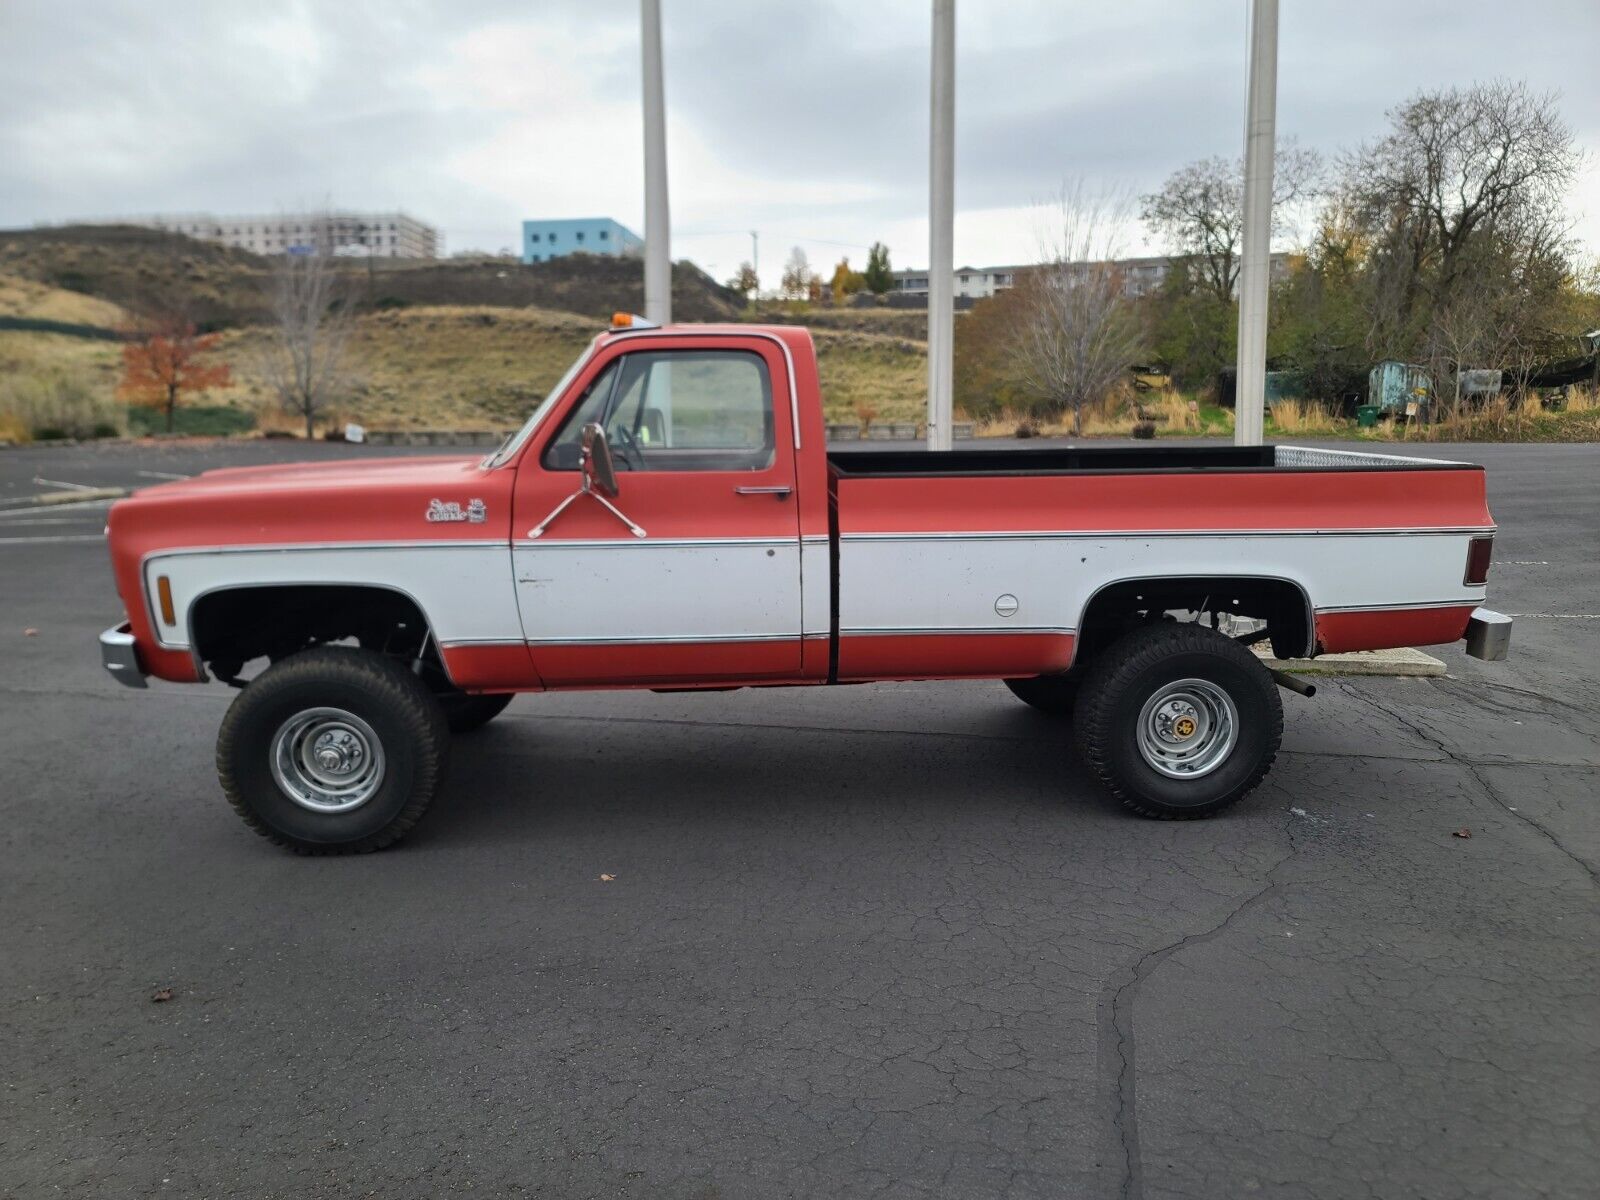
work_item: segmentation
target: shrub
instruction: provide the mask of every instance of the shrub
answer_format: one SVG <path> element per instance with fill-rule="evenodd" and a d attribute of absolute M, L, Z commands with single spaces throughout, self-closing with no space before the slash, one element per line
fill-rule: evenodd
<path fill-rule="evenodd" d="M 97 391 L 80 376 L 60 371 L 42 371 L 30 374 L 19 374 L 0 381 L 0 428 L 20 430 L 37 439 L 87 438 L 119 434 L 126 426 L 126 411 L 111 395 Z"/>
<path fill-rule="evenodd" d="M 1154 439 L 1156 432 L 1156 427 L 1154 421 L 1145 420 L 1134 424 L 1130 432 L 1133 438 L 1143 440 Z"/>

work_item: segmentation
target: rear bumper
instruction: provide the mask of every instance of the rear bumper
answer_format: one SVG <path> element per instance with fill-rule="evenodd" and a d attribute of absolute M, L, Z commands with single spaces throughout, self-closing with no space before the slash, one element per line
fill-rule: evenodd
<path fill-rule="evenodd" d="M 144 672 L 139 662 L 134 638 L 129 623 L 125 622 L 103 632 L 99 638 L 103 666 L 119 682 L 132 688 L 146 688 L 147 684 Z"/>
<path fill-rule="evenodd" d="M 1468 655 L 1487 661 L 1500 661 L 1507 658 L 1513 622 L 1512 617 L 1480 607 L 1474 610 L 1469 620 L 1465 641 L 1465 650 Z"/>

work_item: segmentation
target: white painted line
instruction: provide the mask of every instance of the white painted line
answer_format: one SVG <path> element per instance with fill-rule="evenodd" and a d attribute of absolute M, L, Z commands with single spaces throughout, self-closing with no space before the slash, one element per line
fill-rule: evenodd
<path fill-rule="evenodd" d="M 181 480 L 191 478 L 191 475 L 147 470 L 140 470 L 135 473 L 142 477 L 172 480 Z"/>
<path fill-rule="evenodd" d="M 1537 566 L 1550 565 L 1549 561 L 1543 560 L 1506 560 L 1497 565 L 1504 566 Z"/>
<path fill-rule="evenodd" d="M 105 540 L 103 534 L 84 535 L 52 535 L 34 538 L 25 537 L 7 538 L 0 538 L 0 545 L 29 544 L 54 544 L 80 542 L 101 542 Z"/>
<path fill-rule="evenodd" d="M 27 526 L 66 525 L 80 525 L 100 521 L 99 517 L 87 513 L 76 518 L 20 519 L 0 519 L 0 528 L 10 528 Z"/>
<path fill-rule="evenodd" d="M 38 511 L 41 507 L 46 507 L 53 513 L 107 508 L 114 500 L 110 498 L 105 499 L 87 500 L 44 506 L 33 504 L 26 504 L 0 509 L 0 519 L 8 518 Z"/>
<path fill-rule="evenodd" d="M 1534 619 L 1561 619 L 1584 620 L 1600 620 L 1600 614 L 1535 613 L 1516 613 L 1507 615 L 1517 618 Z"/>
<path fill-rule="evenodd" d="M 33 483 L 40 486 L 51 486 L 74 491 L 92 491 L 97 490 L 96 486 L 69 482 L 52 480 L 34 476 Z"/>

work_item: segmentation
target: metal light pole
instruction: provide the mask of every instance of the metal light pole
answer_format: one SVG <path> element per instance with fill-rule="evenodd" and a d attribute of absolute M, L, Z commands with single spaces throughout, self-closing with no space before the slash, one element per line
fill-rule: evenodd
<path fill-rule="evenodd" d="M 1239 280 L 1239 314 L 1235 410 L 1235 442 L 1239 445 L 1262 445 L 1265 383 L 1275 132 L 1278 14 L 1278 0 L 1252 0 L 1250 61 L 1247 106 L 1242 250 Z"/>
<path fill-rule="evenodd" d="M 670 221 L 668 193 L 660 0 L 641 0 L 642 81 L 644 128 L 645 235 L 644 262 L 645 318 L 664 326 L 671 322 L 671 284 Z"/>
<path fill-rule="evenodd" d="M 930 199 L 928 329 L 928 390 L 927 445 L 930 450 L 950 450 L 952 445 L 953 398 L 953 226 L 954 204 L 954 68 L 955 0 L 932 0 L 930 139 Z"/>

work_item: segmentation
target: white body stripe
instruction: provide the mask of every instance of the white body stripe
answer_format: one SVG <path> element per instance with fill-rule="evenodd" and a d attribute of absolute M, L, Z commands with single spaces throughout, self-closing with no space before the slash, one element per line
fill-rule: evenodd
<path fill-rule="evenodd" d="M 840 630 L 845 633 L 898 629 L 1018 631 L 1078 627 L 1086 604 L 1102 586 L 1129 578 L 1221 575 L 1276 578 L 1298 583 L 1318 609 L 1372 606 L 1375 589 L 1386 598 L 1381 608 L 1481 603 L 1486 589 L 1462 584 L 1469 533 L 1389 537 L 1310 533 L 1299 536 L 1242 534 L 1157 537 L 1134 535 L 1064 538 L 1055 535 L 942 538 L 845 536 L 840 551 Z M 1008 618 L 997 614 L 996 601 L 1006 593 L 1018 598 L 1017 610 Z"/>
<path fill-rule="evenodd" d="M 190 646 L 189 614 L 194 601 L 211 591 L 256 585 L 341 584 L 389 587 L 416 600 L 441 644 L 536 642 L 554 644 L 621 642 L 762 640 L 827 636 L 830 629 L 831 548 L 825 537 L 518 542 L 444 542 L 197 548 L 152 554 L 143 566 L 146 596 L 154 595 L 157 575 L 170 578 L 178 624 L 167 628 L 152 614 L 163 647 Z M 1298 584 L 1321 612 L 1481 604 L 1487 589 L 1462 583 L 1468 544 L 1475 531 L 1399 531 L 1115 534 L 848 534 L 840 547 L 840 629 L 842 633 L 896 632 L 947 633 L 1072 631 L 1094 593 L 1107 584 L 1135 578 L 1220 575 L 1282 579 Z M 1000 616 L 995 602 L 1007 593 L 1018 600 L 1012 616 Z"/>
<path fill-rule="evenodd" d="M 528 640 L 537 643 L 676 641 L 799 638 L 801 631 L 801 569 L 799 540 L 793 538 L 704 540 L 670 542 L 634 541 L 517 543 L 513 552 L 517 595 Z"/>
<path fill-rule="evenodd" d="M 383 586 L 407 594 L 421 607 L 439 643 L 518 642 L 522 638 L 513 589 L 509 586 L 510 554 L 504 543 L 482 543 L 296 547 L 162 552 L 146 559 L 144 570 L 146 596 L 154 596 L 156 576 L 167 575 L 171 583 L 178 628 L 165 627 L 154 612 L 151 617 L 163 647 L 186 648 L 190 645 L 190 609 L 196 599 L 214 590 L 268 584 L 339 584 Z"/>

